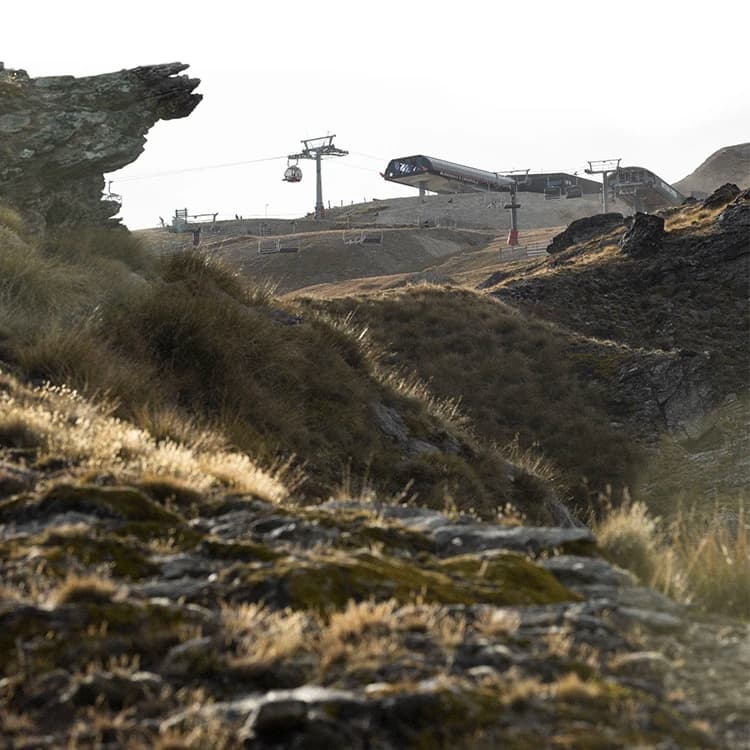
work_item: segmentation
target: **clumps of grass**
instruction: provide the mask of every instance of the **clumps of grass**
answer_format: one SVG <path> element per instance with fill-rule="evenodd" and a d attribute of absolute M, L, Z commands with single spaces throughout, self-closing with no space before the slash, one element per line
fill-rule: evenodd
<path fill-rule="evenodd" d="M 750 528 L 741 502 L 737 513 L 717 509 L 712 518 L 702 514 L 680 512 L 666 528 L 658 518 L 652 518 L 643 502 L 628 503 L 613 511 L 596 526 L 599 546 L 616 563 L 635 572 L 645 584 L 652 585 L 679 600 L 709 611 L 750 618 Z"/>
<path fill-rule="evenodd" d="M 87 273 L 82 269 L 73 267 L 53 257 L 46 256 L 36 245 L 27 241 L 16 231 L 0 224 L 0 327 L 20 338 L 29 339 L 36 327 L 45 325 L 54 320 L 69 321 L 81 312 L 91 294 L 91 289 L 87 288 Z"/>
<path fill-rule="evenodd" d="M 737 511 L 717 510 L 711 518 L 702 520 L 691 514 L 681 514 L 672 524 L 669 531 L 671 542 L 672 557 L 663 577 L 665 587 L 669 585 L 684 597 L 709 611 L 718 611 L 750 620 L 750 527 L 742 502 Z"/>
<path fill-rule="evenodd" d="M 22 449 L 31 449 L 39 447 L 43 442 L 42 436 L 32 423 L 17 416 L 6 414 L 0 415 L 0 447 L 6 447 Z"/>
<path fill-rule="evenodd" d="M 659 530 L 659 520 L 651 517 L 647 506 L 641 502 L 627 502 L 612 511 L 596 526 L 596 533 L 599 545 L 613 562 L 632 571 L 647 585 L 651 584 L 660 565 L 660 557 L 662 557 L 663 537 Z"/>
<path fill-rule="evenodd" d="M 161 266 L 161 276 L 164 282 L 169 283 L 183 282 L 196 292 L 207 293 L 215 293 L 219 291 L 240 302 L 244 302 L 251 298 L 248 293 L 248 288 L 242 281 L 239 275 L 228 267 L 219 259 L 195 249 L 169 254 L 162 259 Z M 264 295 L 259 295 L 262 300 Z"/>
<path fill-rule="evenodd" d="M 145 431 L 111 415 L 112 406 L 92 403 L 71 389 L 60 386 L 25 387 L 11 378 L 11 389 L 0 393 L 4 424 L 13 428 L 12 435 L 30 435 L 42 453 L 38 460 L 43 460 L 45 456 L 64 459 L 71 464 L 71 475 L 85 477 L 99 473 L 112 474 L 122 481 L 138 481 L 145 476 L 173 478 L 179 486 L 187 485 L 200 492 L 215 487 L 227 488 L 275 502 L 285 498 L 290 491 L 283 478 L 287 467 L 278 464 L 267 469 L 262 468 L 246 455 L 216 447 L 217 439 L 196 434 L 193 442 L 178 443 L 168 439 L 158 441 Z"/>
<path fill-rule="evenodd" d="M 434 403 L 448 419 L 462 421 L 462 414 L 470 419 L 477 443 L 503 445 L 516 441 L 515 458 L 521 458 L 533 446 L 535 454 L 547 457 L 546 468 L 538 461 L 530 473 L 548 482 L 554 472 L 556 485 L 583 510 L 608 481 L 618 490 L 632 485 L 640 454 L 625 432 L 612 427 L 607 405 L 607 392 L 602 383 L 581 375 L 569 350 L 575 343 L 570 334 L 552 324 L 524 316 L 501 302 L 462 288 L 414 287 L 375 295 L 327 300 L 302 299 L 299 304 L 346 322 L 355 311 L 360 328 L 367 326 L 371 348 L 389 352 L 381 357 L 391 370 L 414 373 L 403 384 L 407 391 L 420 391 L 426 383 Z M 524 510 L 535 507 L 539 498 L 533 495 Z"/>
<path fill-rule="evenodd" d="M 112 601 L 117 592 L 117 588 L 111 580 L 98 576 L 88 575 L 86 576 L 73 576 L 66 579 L 52 595 L 52 601 L 57 607 L 69 604 L 106 604 Z"/>
<path fill-rule="evenodd" d="M 58 228 L 44 237 L 44 249 L 49 255 L 73 264 L 86 266 L 97 265 L 101 268 L 111 269 L 116 268 L 151 272 L 155 271 L 156 261 L 154 255 L 145 248 L 141 240 L 124 228 L 78 227 L 74 229 L 68 228 Z"/>
<path fill-rule="evenodd" d="M 37 245 L 0 226 L 0 356 L 29 379 L 69 385 L 92 400 L 113 404 L 112 412 L 123 421 L 64 424 L 52 417 L 57 430 L 42 430 L 46 452 L 60 454 L 93 471 L 104 464 L 117 473 L 165 473 L 204 489 L 214 482 L 274 499 L 286 494 L 290 484 L 278 478 L 292 462 L 306 469 L 305 497 L 326 498 L 348 464 L 356 476 L 371 475 L 376 492 L 392 496 L 412 481 L 419 501 L 440 508 L 449 494 L 494 517 L 497 505 L 516 500 L 503 462 L 495 452 L 472 445 L 452 399 L 434 399 L 417 379 L 390 373 L 361 336 L 314 313 L 293 326 L 266 288 L 251 290 L 215 258 L 190 250 L 158 260 L 140 257 L 138 246 L 126 232 L 59 232 Z M 372 405 L 381 403 L 398 412 L 408 429 L 409 445 L 395 444 L 376 421 Z M 46 406 L 25 406 L 25 419 Z M 257 460 L 223 448 L 229 444 Z M 272 469 L 255 471 L 256 461 Z M 98 445 L 90 437 L 101 428 Z"/>
<path fill-rule="evenodd" d="M 23 219 L 19 213 L 11 207 L 1 204 L 0 205 L 0 227 L 5 228 L 18 235 L 20 235 L 25 231 L 25 227 Z"/>

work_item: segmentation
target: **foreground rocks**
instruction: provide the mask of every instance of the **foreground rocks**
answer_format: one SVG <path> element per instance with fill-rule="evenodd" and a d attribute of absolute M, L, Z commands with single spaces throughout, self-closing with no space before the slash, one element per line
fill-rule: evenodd
<path fill-rule="evenodd" d="M 711 748 L 743 728 L 743 718 L 714 718 L 711 732 L 706 729 L 698 700 L 684 698 L 674 648 L 689 649 L 690 618 L 683 607 L 638 583 L 634 576 L 601 559 L 588 528 L 505 527 L 413 506 L 350 500 L 304 508 L 219 493 L 190 494 L 188 505 L 156 488 L 65 484 L 45 488 L 44 483 L 0 502 L 0 566 L 5 587 L 0 590 L 0 694 L 8 718 L 1 735 L 13 747 L 155 747 L 160 740 L 181 747 L 258 748 L 390 748 L 563 747 L 589 742 L 608 747 Z"/>
<path fill-rule="evenodd" d="M 62 76 L 32 78 L 25 71 L 6 69 L 0 65 L 0 201 L 8 202 L 21 211 L 29 224 L 35 227 L 105 223 L 119 211 L 119 202 L 101 199 L 105 173 L 112 172 L 134 161 L 143 152 L 146 132 L 160 119 L 174 119 L 188 116 L 203 97 L 192 92 L 201 81 L 178 74 L 189 66 L 179 63 L 144 66 L 112 73 L 81 78 Z"/>

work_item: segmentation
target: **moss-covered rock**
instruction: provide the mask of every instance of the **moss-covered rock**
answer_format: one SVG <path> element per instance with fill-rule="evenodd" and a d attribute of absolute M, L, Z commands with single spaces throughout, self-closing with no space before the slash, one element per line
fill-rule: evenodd
<path fill-rule="evenodd" d="M 124 542 L 107 534 L 92 530 L 68 532 L 62 532 L 53 529 L 38 535 L 25 539 L 0 545 L 0 553 L 6 559 L 22 557 L 30 553 L 32 549 L 39 550 L 37 554 L 48 562 L 47 571 L 61 578 L 65 577 L 70 568 L 70 559 L 74 558 L 85 566 L 97 567 L 106 566 L 115 577 L 136 580 L 154 574 L 159 567 L 149 561 L 147 552 L 138 545 Z"/>
<path fill-rule="evenodd" d="M 82 485 L 60 484 L 53 487 L 40 497 L 31 497 L 27 496 L 10 500 L 0 504 L 0 519 L 4 521 L 37 518 L 41 518 L 59 513 L 75 511 L 101 517 L 137 521 L 153 521 L 178 524 L 183 520 L 177 515 L 167 510 L 135 488 L 126 486 L 102 487 L 95 485 Z"/>
<path fill-rule="evenodd" d="M 403 603 L 421 597 L 425 602 L 447 604 L 473 604 L 482 603 L 498 605 L 543 604 L 579 600 L 578 596 L 560 584 L 551 574 L 519 555 L 509 554 L 499 556 L 490 561 L 468 556 L 443 561 L 426 554 L 420 555 L 419 562 L 361 550 L 350 554 L 329 553 L 303 560 L 286 557 L 269 566 L 254 566 L 226 571 L 227 578 L 239 582 L 238 589 L 251 597 L 263 598 L 277 605 L 324 612 L 341 608 L 349 601 L 395 599 Z"/>
<path fill-rule="evenodd" d="M 279 559 L 284 553 L 278 552 L 263 544 L 248 542 L 225 542 L 214 540 L 205 540 L 200 547 L 201 553 L 212 559 L 245 562 L 266 562 Z"/>

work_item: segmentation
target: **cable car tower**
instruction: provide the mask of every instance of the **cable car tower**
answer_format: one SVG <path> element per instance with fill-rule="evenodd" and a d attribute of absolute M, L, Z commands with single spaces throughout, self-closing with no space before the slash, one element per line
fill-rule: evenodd
<path fill-rule="evenodd" d="M 613 159 L 588 161 L 589 168 L 584 170 L 586 174 L 602 174 L 603 179 L 602 192 L 602 209 L 603 213 L 608 213 L 608 198 L 609 184 L 608 180 L 610 173 L 618 173 L 621 158 Z"/>
<path fill-rule="evenodd" d="M 315 219 L 323 218 L 324 210 L 322 194 L 322 181 L 321 162 L 323 157 L 336 157 L 348 155 L 348 151 L 337 148 L 333 143 L 334 135 L 329 136 L 303 140 L 301 142 L 304 147 L 302 151 L 288 156 L 288 165 L 283 180 L 290 182 L 299 182 L 302 178 L 301 169 L 296 165 L 300 159 L 314 159 L 316 163 L 316 192 Z"/>

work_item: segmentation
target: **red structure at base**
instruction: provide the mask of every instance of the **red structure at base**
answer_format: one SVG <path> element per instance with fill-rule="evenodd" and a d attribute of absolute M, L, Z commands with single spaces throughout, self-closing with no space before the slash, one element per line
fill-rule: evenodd
<path fill-rule="evenodd" d="M 511 228 L 508 235 L 507 242 L 508 246 L 516 246 L 519 244 L 518 233 L 519 235 L 518 229 Z"/>

